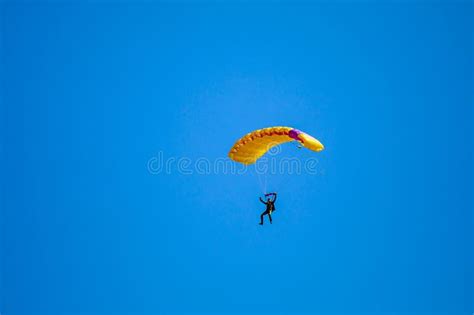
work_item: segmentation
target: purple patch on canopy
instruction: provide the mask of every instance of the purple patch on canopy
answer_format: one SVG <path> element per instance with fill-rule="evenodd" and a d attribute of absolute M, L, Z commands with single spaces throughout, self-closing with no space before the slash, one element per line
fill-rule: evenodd
<path fill-rule="evenodd" d="M 290 137 L 294 139 L 299 141 L 299 137 L 298 139 L 299 134 L 303 133 L 302 132 L 296 129 L 293 129 L 289 131 L 289 137 Z"/>

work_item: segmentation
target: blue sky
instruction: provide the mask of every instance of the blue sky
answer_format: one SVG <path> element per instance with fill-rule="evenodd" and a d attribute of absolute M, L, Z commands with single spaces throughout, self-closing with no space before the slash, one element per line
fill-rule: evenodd
<path fill-rule="evenodd" d="M 473 309 L 472 160 L 473 2 L 424 2 L 372 3 L 365 2 L 251 3 L 210 2 L 114 3 L 27 3 L 1 2 L 2 155 L 1 308 L 4 314 L 136 313 L 159 314 L 251 313 L 360 314 L 370 312 L 471 314 Z M 273 225 L 257 226 L 258 218 L 263 209 L 257 198 L 261 193 L 256 174 L 182 174 L 174 167 L 170 173 L 151 174 L 146 165 L 154 157 L 216 160 L 225 157 L 235 140 L 251 130 L 274 125 L 294 126 L 320 139 L 327 149 L 318 154 L 286 144 L 276 159 L 297 156 L 302 162 L 317 158 L 317 174 L 274 174 L 268 177 L 268 189 L 279 193 Z"/>

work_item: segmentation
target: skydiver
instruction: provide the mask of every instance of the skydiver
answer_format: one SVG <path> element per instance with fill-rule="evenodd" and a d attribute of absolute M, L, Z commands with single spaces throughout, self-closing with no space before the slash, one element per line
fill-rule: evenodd
<path fill-rule="evenodd" d="M 275 193 L 269 193 L 264 195 L 266 196 L 264 197 L 268 197 L 266 202 L 260 196 L 259 198 L 260 202 L 261 202 L 266 205 L 266 209 L 260 216 L 261 222 L 258 224 L 263 225 L 263 219 L 264 215 L 268 215 L 270 223 L 272 224 L 272 218 L 271 216 L 272 212 L 276 210 L 274 203 L 275 203 L 277 196 L 277 194 Z M 270 198 L 270 196 L 273 196 L 273 199 Z"/>

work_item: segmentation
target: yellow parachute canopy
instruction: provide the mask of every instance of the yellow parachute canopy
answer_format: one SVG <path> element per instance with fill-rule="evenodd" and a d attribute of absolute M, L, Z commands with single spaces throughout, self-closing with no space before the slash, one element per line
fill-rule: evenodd
<path fill-rule="evenodd" d="M 249 165 L 254 163 L 269 150 L 273 147 L 293 140 L 297 141 L 303 146 L 313 151 L 319 152 L 324 149 L 324 146 L 315 138 L 299 130 L 289 127 L 270 127 L 257 130 L 249 133 L 237 141 L 231 149 L 228 156 L 234 161 Z"/>

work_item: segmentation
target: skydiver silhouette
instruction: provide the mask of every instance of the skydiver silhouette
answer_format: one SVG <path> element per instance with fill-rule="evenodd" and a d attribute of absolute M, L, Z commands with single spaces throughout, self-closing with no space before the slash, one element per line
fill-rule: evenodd
<path fill-rule="evenodd" d="M 274 203 L 275 203 L 277 196 L 277 194 L 275 193 L 269 193 L 264 195 L 266 196 L 264 197 L 268 197 L 267 200 L 268 201 L 264 201 L 260 196 L 259 198 L 260 202 L 261 202 L 266 205 L 266 209 L 260 216 L 260 225 L 263 225 L 263 219 L 264 215 L 268 215 L 270 223 L 272 224 L 272 218 L 271 216 L 272 212 L 276 210 Z M 273 196 L 273 199 L 269 198 L 271 196 Z"/>

